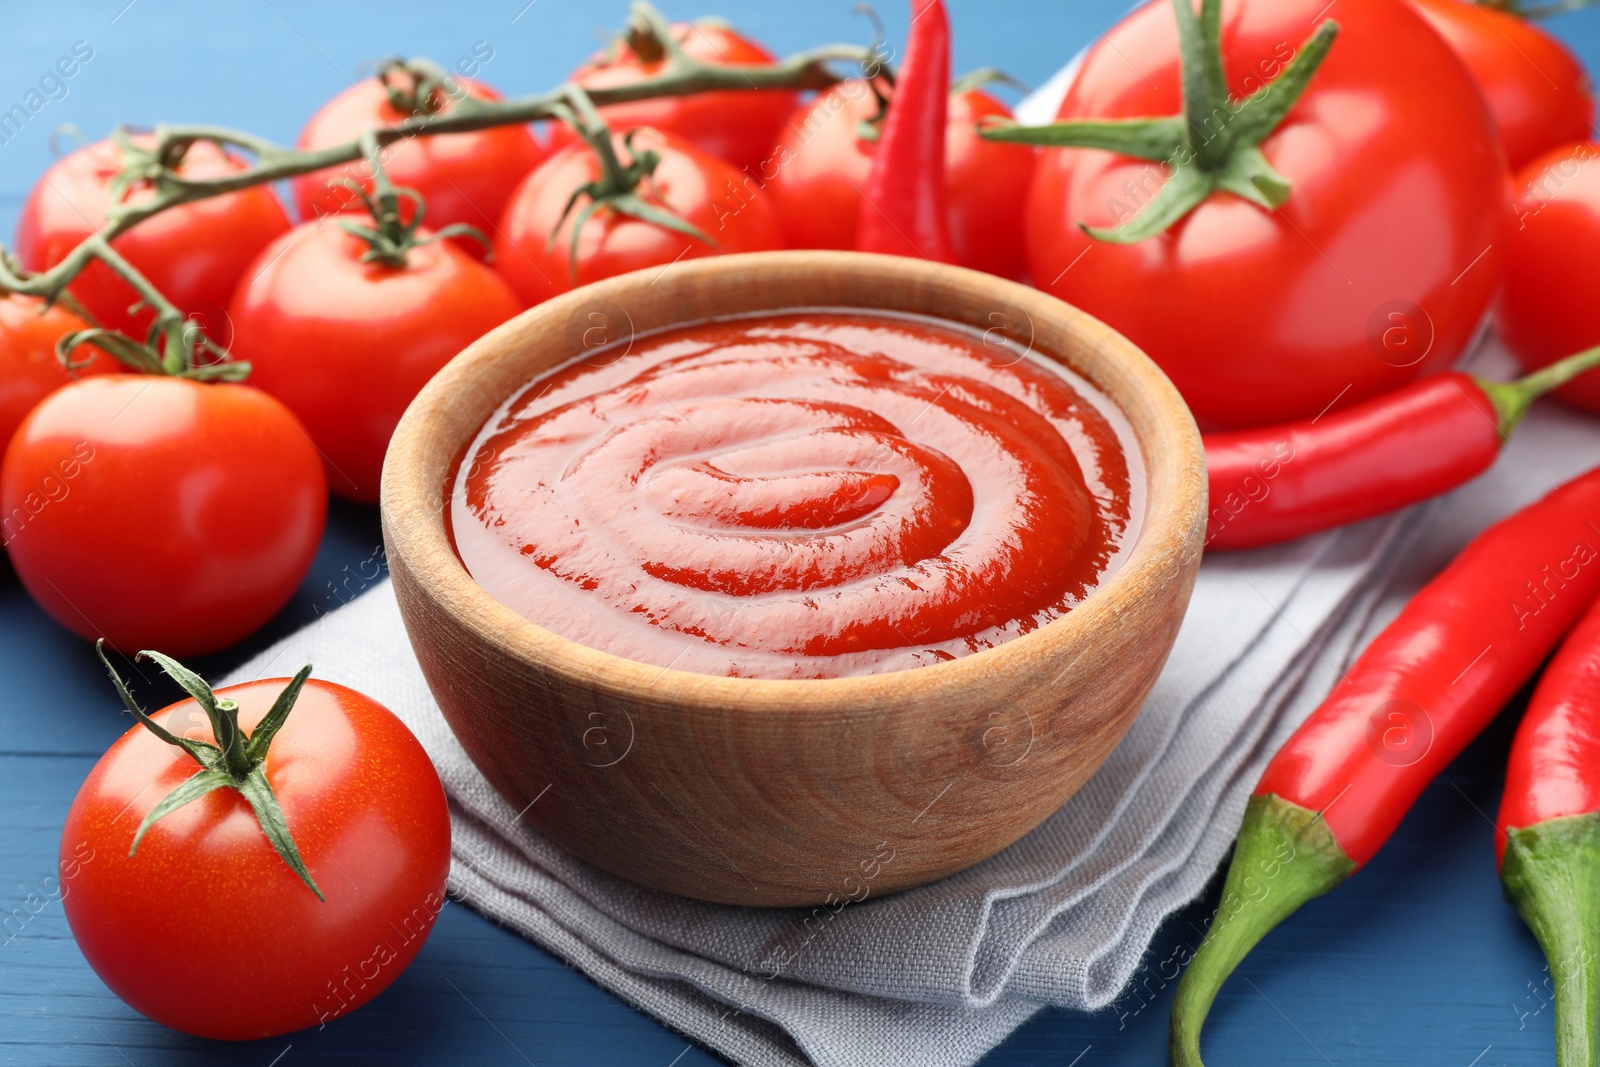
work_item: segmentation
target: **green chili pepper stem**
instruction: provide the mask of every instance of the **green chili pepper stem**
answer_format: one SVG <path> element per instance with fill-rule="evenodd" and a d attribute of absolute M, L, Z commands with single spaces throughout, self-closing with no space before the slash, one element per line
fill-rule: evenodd
<path fill-rule="evenodd" d="M 1338 847 L 1320 814 L 1272 795 L 1251 797 L 1229 868 L 1219 906 L 1202 943 L 1181 978 L 1172 1008 L 1169 1049 L 1173 1067 L 1204 1067 L 1198 1042 L 1207 1013 L 1226 979 L 1253 947 L 1271 930 L 1306 902 L 1329 891 L 1353 874 L 1357 865 Z"/>
<path fill-rule="evenodd" d="M 1495 382 L 1482 379 L 1474 379 L 1495 406 L 1501 437 L 1509 437 L 1521 422 L 1536 399 L 1566 384 L 1575 378 L 1600 366 L 1600 345 L 1574 354 L 1542 368 L 1512 382 Z"/>
<path fill-rule="evenodd" d="M 1556 1060 L 1558 1067 L 1600 1067 L 1600 812 L 1550 819 L 1526 828 L 1510 830 L 1500 873 L 1506 894 L 1539 942 L 1548 962 L 1555 993 Z"/>

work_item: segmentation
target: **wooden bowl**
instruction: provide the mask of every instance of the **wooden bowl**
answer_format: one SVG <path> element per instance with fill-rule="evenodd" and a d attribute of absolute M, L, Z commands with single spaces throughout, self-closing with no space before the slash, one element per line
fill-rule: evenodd
<path fill-rule="evenodd" d="M 389 447 L 382 480 L 382 520 L 393 584 L 410 639 L 435 698 L 477 767 L 529 825 L 599 868 L 645 885 L 704 900 L 751 905 L 808 905 L 874 897 L 937 880 L 999 852 L 1056 811 L 1096 770 L 1129 726 L 1163 666 L 1185 611 L 1202 548 L 1206 491 L 1202 446 L 1189 410 L 1166 377 L 1132 344 L 1088 315 L 1036 290 L 975 272 L 908 259 L 833 252 L 790 252 L 708 258 L 601 282 L 539 305 L 474 343 L 442 370 L 410 405 Z M 921 314 L 1005 334 L 1084 375 L 1122 408 L 1142 449 L 1148 497 L 1142 532 L 1125 564 L 1073 612 L 1005 645 L 942 664 L 863 677 L 800 681 L 733 679 L 659 668 L 590 649 L 529 622 L 495 600 L 469 577 L 447 537 L 443 516 L 451 468 L 498 405 L 537 374 L 607 340 L 728 314 L 802 307 L 882 309 Z"/>

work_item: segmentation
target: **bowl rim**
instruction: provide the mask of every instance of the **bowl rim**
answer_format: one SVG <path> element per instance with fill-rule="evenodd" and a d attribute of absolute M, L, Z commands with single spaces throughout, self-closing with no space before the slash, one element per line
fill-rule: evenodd
<path fill-rule="evenodd" d="M 630 292 L 659 280 L 660 268 L 637 271 L 584 286 L 530 308 L 470 344 L 434 376 L 407 408 L 390 442 L 382 473 L 380 507 L 390 567 L 399 560 L 432 603 L 505 653 L 546 673 L 620 696 L 648 694 L 651 705 L 745 709 L 870 707 L 883 701 L 901 703 L 907 689 L 961 689 L 1004 678 L 1050 649 L 1083 641 L 1103 617 L 1122 613 L 1118 604 L 1163 571 L 1181 572 L 1181 560 L 1200 551 L 1207 503 L 1204 457 L 1197 425 L 1173 383 L 1143 351 L 1101 321 L 1041 290 L 977 271 L 917 259 L 850 252 L 796 250 L 707 257 L 674 265 L 675 285 L 692 286 L 718 275 L 836 268 L 925 286 L 959 285 L 1007 299 L 1031 317 L 1045 315 L 1066 327 L 1062 334 L 1120 350 L 1120 374 L 1160 412 L 1144 429 L 1097 375 L 1041 344 L 1040 356 L 1065 365 L 1107 395 L 1131 426 L 1146 478 L 1145 514 L 1136 541 L 1121 565 L 1075 608 L 1022 637 L 950 661 L 877 673 L 817 679 L 748 678 L 705 674 L 633 660 L 574 641 L 519 615 L 475 582 L 457 555 L 445 527 L 446 491 L 421 475 L 437 465 L 421 461 L 447 448 L 446 470 L 472 441 L 442 442 L 433 418 L 469 383 L 479 362 L 504 358 L 504 348 L 603 300 L 621 306 Z M 870 294 L 859 304 L 829 306 L 918 314 L 970 330 L 973 325 L 935 311 L 910 311 L 873 304 Z M 641 334 L 674 327 L 667 323 L 640 330 Z M 783 306 L 751 311 L 782 315 Z M 797 301 L 794 310 L 820 306 Z"/>

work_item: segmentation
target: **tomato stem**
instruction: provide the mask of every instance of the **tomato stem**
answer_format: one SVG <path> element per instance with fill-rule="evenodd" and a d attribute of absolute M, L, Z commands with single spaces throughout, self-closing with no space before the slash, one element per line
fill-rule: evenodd
<path fill-rule="evenodd" d="M 993 67 L 982 67 L 973 70 L 955 79 L 950 88 L 950 96 L 957 97 L 990 84 L 1002 84 L 1025 94 L 1032 91 L 1030 86 L 1001 69 Z"/>
<path fill-rule="evenodd" d="M 992 140 L 1052 147 L 1084 147 L 1109 151 L 1158 164 L 1166 171 L 1166 181 L 1139 213 L 1111 228 L 1080 226 L 1093 237 L 1111 243 L 1132 244 L 1162 233 L 1218 191 L 1227 191 L 1271 212 L 1289 199 L 1292 184 L 1272 166 L 1258 147 L 1281 123 L 1306 90 L 1338 36 L 1337 23 L 1322 21 L 1277 78 L 1240 101 L 1228 92 L 1220 42 L 1221 0 L 1203 0 L 1198 16 L 1188 0 L 1172 0 L 1179 34 L 1183 103 L 1182 115 L 1121 120 L 1075 120 L 1031 128 L 1004 121 L 984 126 L 980 135 Z"/>
<path fill-rule="evenodd" d="M 1481 379 L 1474 379 L 1495 406 L 1501 438 L 1508 438 L 1525 417 L 1533 402 L 1541 396 L 1600 366 L 1600 345 L 1567 357 L 1512 382 L 1497 382 Z"/>
<path fill-rule="evenodd" d="M 149 334 L 143 342 L 99 326 L 64 334 L 56 344 L 56 356 L 68 371 L 80 369 L 89 361 L 73 359 L 73 353 L 84 344 L 101 350 L 135 371 L 201 380 L 242 380 L 250 371 L 249 364 L 226 361 L 227 352 L 207 339 L 197 323 L 191 322 L 100 234 L 91 234 L 54 270 L 68 267 L 72 277 L 96 259 L 128 283 L 155 315 Z M 45 308 L 58 301 L 76 305 L 68 293 L 38 283 L 46 274 L 29 274 L 20 270 L 9 253 L 0 252 L 0 290 L 43 296 Z M 197 365 L 194 356 L 200 350 L 218 357 L 215 361 Z"/>
<path fill-rule="evenodd" d="M 140 708 L 104 650 L 104 638 L 94 645 L 123 703 L 135 720 L 163 741 L 184 750 L 201 768 L 169 793 L 147 813 L 136 831 L 128 854 L 133 857 L 146 834 L 162 817 L 221 788 L 230 788 L 240 793 L 251 807 L 270 845 L 320 901 L 326 899 L 304 864 L 264 770 L 269 746 L 289 714 L 313 668 L 307 663 L 282 691 L 252 734 L 245 736 L 238 722 L 239 704 L 228 697 L 219 698 L 205 680 L 169 656 L 146 649 L 133 658 L 151 660 L 184 689 L 206 714 L 212 727 L 212 742 L 172 734 Z"/>
<path fill-rule="evenodd" d="M 433 61 L 418 57 L 414 58 L 391 57 L 379 63 L 376 75 L 382 83 L 389 105 L 398 113 L 409 116 L 423 116 L 436 114 L 444 109 L 443 94 L 450 93 L 458 83 L 450 74 Z M 397 76 L 398 82 L 390 79 Z"/>
<path fill-rule="evenodd" d="M 361 258 L 362 262 L 376 262 L 398 270 L 406 266 L 410 250 L 453 236 L 466 236 L 478 241 L 487 249 L 490 245 L 488 237 L 475 227 L 459 223 L 444 227 L 426 237 L 417 236 L 426 214 L 426 203 L 421 193 L 412 188 L 395 186 L 388 176 L 382 160 L 383 150 L 370 130 L 362 136 L 372 177 L 371 192 L 352 179 L 341 179 L 341 184 L 358 197 L 374 224 L 366 226 L 347 218 L 338 219 L 338 226 L 367 243 L 368 248 Z M 408 222 L 402 200 L 410 207 Z"/>
<path fill-rule="evenodd" d="M 716 243 L 711 237 L 667 206 L 652 203 L 638 194 L 638 187 L 652 178 L 661 161 L 660 154 L 652 150 L 637 150 L 633 143 L 637 130 L 628 130 L 621 140 L 631 159 L 627 164 L 621 162 L 612 132 L 600 115 L 589 93 L 577 85 L 569 84 L 567 88 L 567 106 L 558 109 L 558 116 L 578 134 L 594 153 L 600 163 L 601 175 L 598 180 L 584 184 L 573 192 L 547 239 L 547 248 L 553 246 L 562 227 L 580 200 L 589 199 L 578 212 L 571 230 L 568 261 L 570 278 L 575 285 L 578 280 L 579 245 L 583 226 L 602 208 L 677 232 L 709 245 Z"/>
<path fill-rule="evenodd" d="M 670 25 L 652 5 L 636 3 L 631 6 L 627 22 L 619 41 L 645 63 L 666 61 L 676 63 L 687 58 L 680 42 L 672 32 Z"/>
<path fill-rule="evenodd" d="M 527 97 L 492 102 L 465 95 L 440 114 L 429 110 L 438 88 L 448 90 L 450 75 L 426 60 L 387 61 L 378 72 L 406 119 L 350 141 L 315 150 L 298 151 L 248 133 L 210 125 L 156 125 L 149 149 L 136 151 L 120 181 L 124 186 L 136 180 L 148 183 L 153 195 L 136 203 L 119 203 L 109 214 L 106 225 L 48 270 L 27 277 L 0 268 L 0 290 L 55 299 L 97 253 L 97 248 L 152 217 L 178 206 L 370 158 L 373 138 L 379 148 L 416 137 L 465 132 L 560 118 L 572 109 L 570 84 Z M 660 44 L 668 58 L 659 73 L 632 83 L 588 90 L 586 97 L 593 107 L 707 92 L 827 89 L 853 75 L 837 73 L 830 65 L 845 62 L 869 78 L 890 75 L 876 47 L 829 45 L 800 52 L 771 65 L 721 65 L 699 61 L 683 52 L 666 19 L 649 3 L 633 5 L 628 32 L 639 43 L 648 37 Z M 206 179 L 184 178 L 175 169 L 186 150 L 199 140 L 251 153 L 255 163 L 240 170 Z M 412 77 L 409 88 L 390 80 L 397 72 Z M 236 370 L 212 377 L 243 376 Z M 164 331 L 169 347 L 174 333 Z M 117 134 L 127 141 L 125 128 Z"/>

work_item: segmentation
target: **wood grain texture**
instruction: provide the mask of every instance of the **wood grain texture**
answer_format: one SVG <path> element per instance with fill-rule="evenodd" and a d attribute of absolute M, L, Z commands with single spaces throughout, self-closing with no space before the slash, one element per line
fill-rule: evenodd
<path fill-rule="evenodd" d="M 923 884 L 963 869 L 1011 844 L 1061 806 L 1111 753 L 1155 681 L 1182 619 L 1200 554 L 1205 497 L 1202 455 L 1193 421 L 1171 385 L 1136 348 L 1102 324 L 1046 295 L 990 276 L 898 258 L 799 252 L 721 257 L 615 279 L 534 308 L 462 352 L 417 398 L 395 434 L 385 467 L 382 512 L 391 573 L 411 640 L 436 698 L 473 760 L 517 810 L 544 794 L 526 816 L 539 830 L 593 864 L 644 884 L 701 899 L 752 905 L 809 905 Z M 976 655 L 916 670 L 823 681 L 731 680 L 649 666 L 581 646 L 513 614 L 472 581 L 447 540 L 442 510 L 450 468 L 497 405 L 536 375 L 581 353 L 585 330 L 650 331 L 721 315 L 800 307 L 880 308 L 921 314 L 1004 333 L 1088 377 L 1127 414 L 1143 453 L 1148 497 L 1143 529 L 1128 561 L 1083 605 L 1025 637 Z"/>

